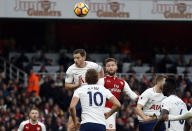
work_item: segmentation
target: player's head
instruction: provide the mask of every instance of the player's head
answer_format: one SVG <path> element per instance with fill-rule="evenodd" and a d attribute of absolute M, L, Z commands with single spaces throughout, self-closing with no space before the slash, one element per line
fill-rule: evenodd
<path fill-rule="evenodd" d="M 30 111 L 29 116 L 30 120 L 35 122 L 36 121 L 38 120 L 39 116 L 39 110 L 36 108 L 32 108 Z"/>
<path fill-rule="evenodd" d="M 158 75 L 156 79 L 156 83 L 161 90 L 163 90 L 163 86 L 167 77 L 166 75 Z"/>
<path fill-rule="evenodd" d="M 86 51 L 83 49 L 76 49 L 75 51 L 74 49 L 73 55 L 75 64 L 78 66 L 82 65 L 84 62 L 86 58 Z"/>
<path fill-rule="evenodd" d="M 176 83 L 175 79 L 171 78 L 167 78 L 165 81 L 165 83 L 163 89 L 163 93 L 165 96 L 169 96 L 169 95 L 177 93 L 176 92 Z"/>
<path fill-rule="evenodd" d="M 118 68 L 117 67 L 117 60 L 113 58 L 107 58 L 105 61 L 105 65 L 106 71 L 109 75 L 113 76 L 116 72 Z"/>
<path fill-rule="evenodd" d="M 96 84 L 98 81 L 98 72 L 94 69 L 88 69 L 85 76 L 85 81 L 86 79 L 87 84 Z"/>

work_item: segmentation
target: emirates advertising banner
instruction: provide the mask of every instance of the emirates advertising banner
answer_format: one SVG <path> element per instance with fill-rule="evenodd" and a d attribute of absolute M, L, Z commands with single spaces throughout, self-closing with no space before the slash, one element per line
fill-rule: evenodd
<path fill-rule="evenodd" d="M 192 0 L 0 0 L 0 18 L 36 18 L 42 19 L 46 18 L 51 19 L 85 19 L 92 20 L 90 19 L 99 20 L 156 20 L 177 20 L 192 21 Z M 79 17 L 75 15 L 74 10 L 74 5 L 79 2 L 83 2 L 87 4 L 89 8 L 88 13 L 85 17 Z"/>

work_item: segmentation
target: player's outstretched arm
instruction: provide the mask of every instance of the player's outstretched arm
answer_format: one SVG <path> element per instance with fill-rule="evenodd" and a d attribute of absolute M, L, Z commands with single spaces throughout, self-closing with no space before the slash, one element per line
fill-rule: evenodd
<path fill-rule="evenodd" d="M 70 113 L 75 126 L 76 128 L 77 126 L 76 113 L 76 109 L 75 108 L 79 100 L 79 98 L 77 97 L 73 97 L 70 105 Z"/>
<path fill-rule="evenodd" d="M 136 101 L 137 99 L 138 101 L 139 96 L 133 91 L 132 91 L 130 87 L 126 81 L 124 81 L 125 84 L 123 90 L 131 99 Z"/>
<path fill-rule="evenodd" d="M 168 119 L 172 121 L 185 120 L 190 119 L 188 118 L 192 118 L 192 107 L 189 111 L 181 115 L 176 115 L 178 116 L 172 115 L 168 115 Z"/>
<path fill-rule="evenodd" d="M 160 116 L 158 120 L 153 129 L 153 131 L 158 131 L 161 127 L 164 122 L 165 121 L 169 118 L 168 117 L 169 112 L 165 109 L 164 108 L 161 112 Z"/>
<path fill-rule="evenodd" d="M 118 100 L 115 96 L 112 96 L 109 100 L 112 104 L 113 102 L 113 107 L 112 108 L 109 112 L 105 113 L 105 115 L 106 119 L 110 117 L 111 115 L 117 111 L 118 111 L 118 110 L 121 106 L 120 102 Z"/>

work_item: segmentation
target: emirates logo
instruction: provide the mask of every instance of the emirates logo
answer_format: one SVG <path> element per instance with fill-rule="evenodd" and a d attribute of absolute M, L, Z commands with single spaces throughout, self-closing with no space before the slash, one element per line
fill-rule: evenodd
<path fill-rule="evenodd" d="M 177 3 L 177 8 L 180 13 L 183 14 L 184 14 L 185 10 L 186 12 L 186 8 L 187 8 L 185 3 L 179 3 L 178 5 Z"/>
<path fill-rule="evenodd" d="M 110 7 L 113 12 L 117 12 L 119 10 L 120 6 L 118 2 L 111 2 L 110 5 Z"/>

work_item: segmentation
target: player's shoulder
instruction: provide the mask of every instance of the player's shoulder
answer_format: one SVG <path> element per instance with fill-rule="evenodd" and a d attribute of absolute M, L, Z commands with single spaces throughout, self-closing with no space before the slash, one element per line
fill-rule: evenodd
<path fill-rule="evenodd" d="M 176 97 L 170 96 L 166 97 L 162 100 L 162 103 L 173 103 L 171 102 L 175 101 Z"/>
<path fill-rule="evenodd" d="M 98 64 L 94 62 L 90 61 L 84 61 L 87 63 L 87 67 L 89 67 L 93 68 L 94 67 L 98 67 Z"/>
<path fill-rule="evenodd" d="M 154 93 L 154 91 L 153 87 L 147 89 L 141 94 L 149 94 Z"/>
<path fill-rule="evenodd" d="M 25 125 L 29 123 L 29 120 L 24 120 L 26 121 L 22 121 L 21 124 L 21 125 Z"/>
<path fill-rule="evenodd" d="M 38 124 L 39 125 L 42 127 L 45 127 L 45 124 L 39 121 Z"/>
<path fill-rule="evenodd" d="M 77 68 L 75 64 L 76 63 L 72 64 L 73 65 L 69 66 L 67 70 L 72 70 L 76 68 Z"/>

